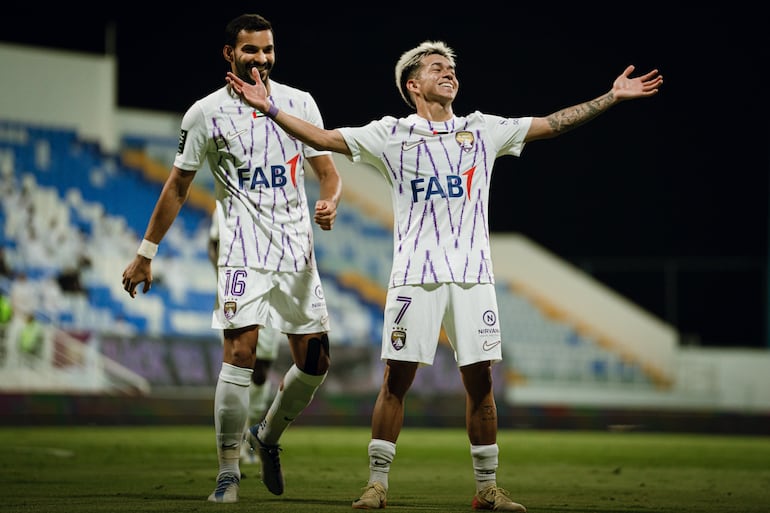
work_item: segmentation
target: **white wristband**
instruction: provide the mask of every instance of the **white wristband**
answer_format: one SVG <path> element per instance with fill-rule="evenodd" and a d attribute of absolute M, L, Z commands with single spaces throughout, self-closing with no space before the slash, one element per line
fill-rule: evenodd
<path fill-rule="evenodd" d="M 157 254 L 158 248 L 158 244 L 152 242 L 146 239 L 143 239 L 137 251 L 137 254 L 149 259 L 152 259 Z"/>

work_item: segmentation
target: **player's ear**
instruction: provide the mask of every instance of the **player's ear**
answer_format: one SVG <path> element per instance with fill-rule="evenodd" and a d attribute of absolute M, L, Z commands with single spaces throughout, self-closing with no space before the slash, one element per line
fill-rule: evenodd
<path fill-rule="evenodd" d="M 409 79 L 406 83 L 406 88 L 409 94 L 410 93 L 415 93 L 419 92 L 420 88 L 420 84 L 414 79 Z"/>
<path fill-rule="evenodd" d="M 233 51 L 234 51 L 233 47 L 229 45 L 225 45 L 223 48 L 223 56 L 226 61 L 232 63 L 233 61 Z"/>

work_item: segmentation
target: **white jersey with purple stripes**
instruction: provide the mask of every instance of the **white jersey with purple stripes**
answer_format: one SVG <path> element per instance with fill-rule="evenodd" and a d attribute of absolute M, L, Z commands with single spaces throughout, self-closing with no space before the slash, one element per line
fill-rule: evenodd
<path fill-rule="evenodd" d="M 318 151 L 289 136 L 265 115 L 246 104 L 226 86 L 194 103 L 183 117 L 178 151 L 174 163 L 177 168 L 198 171 L 207 161 L 214 176 L 216 204 L 219 215 L 220 248 L 218 265 L 234 267 L 241 266 L 273 271 L 302 271 L 316 267 L 313 245 L 312 218 L 307 203 L 304 184 L 304 158 L 330 153 Z M 321 115 L 313 97 L 308 93 L 270 80 L 271 101 L 280 109 L 319 126 L 323 126 Z"/>
<path fill-rule="evenodd" d="M 454 117 L 448 122 L 433 123 L 415 114 L 399 119 L 387 116 L 361 127 L 348 127 L 339 129 L 352 153 L 351 161 L 369 163 L 380 171 L 391 185 L 394 216 L 393 241 L 393 263 L 389 287 L 435 283 L 495 283 L 490 253 L 490 237 L 488 223 L 488 200 L 493 167 L 496 157 L 504 155 L 519 156 L 525 144 L 524 139 L 531 123 L 532 117 L 507 118 L 475 112 L 466 117 Z"/>

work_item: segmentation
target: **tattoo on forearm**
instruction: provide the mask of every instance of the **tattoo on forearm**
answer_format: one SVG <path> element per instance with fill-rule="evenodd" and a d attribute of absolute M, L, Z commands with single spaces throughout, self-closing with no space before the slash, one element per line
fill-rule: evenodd
<path fill-rule="evenodd" d="M 552 114 L 547 117 L 549 125 L 555 133 L 563 133 L 573 129 L 591 120 L 609 108 L 612 104 L 614 98 L 613 93 L 610 92 L 598 98 L 570 107 L 563 109 Z"/>

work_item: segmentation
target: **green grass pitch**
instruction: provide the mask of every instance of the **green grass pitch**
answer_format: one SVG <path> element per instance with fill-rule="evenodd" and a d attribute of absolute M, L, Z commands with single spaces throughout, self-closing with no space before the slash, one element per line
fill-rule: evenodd
<path fill-rule="evenodd" d="M 282 458 L 287 491 L 281 496 L 270 495 L 259 480 L 257 466 L 243 465 L 240 500 L 238 504 L 215 504 L 205 501 L 215 484 L 216 464 L 213 426 L 111 427 L 0 427 L 0 482 L 3 490 L 0 511 L 5 513 L 210 512 L 326 513 L 352 511 L 351 505 L 368 478 L 368 428 L 316 427 L 295 425 L 284 434 Z M 500 461 L 497 483 L 533 513 L 705 513 L 765 513 L 770 511 L 770 437 L 619 432 L 502 430 L 499 435 Z M 387 511 L 395 513 L 437 512 L 441 513 L 470 512 L 474 485 L 467 439 L 463 429 L 406 428 L 401 435 L 391 472 Z"/>

